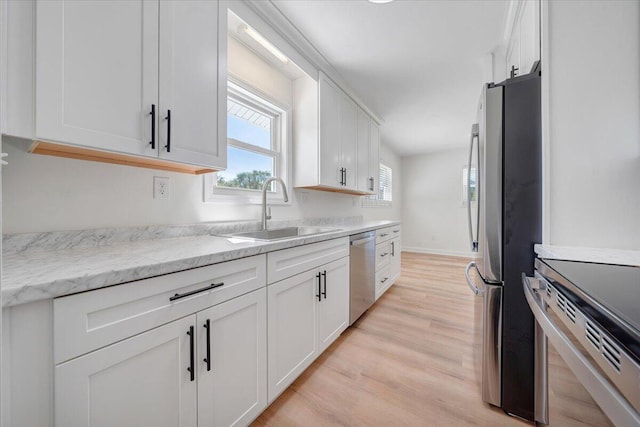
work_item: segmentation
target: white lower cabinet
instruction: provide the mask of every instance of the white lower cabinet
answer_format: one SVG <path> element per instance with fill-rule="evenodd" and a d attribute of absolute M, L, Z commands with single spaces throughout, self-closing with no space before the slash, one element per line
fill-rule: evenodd
<path fill-rule="evenodd" d="M 269 402 L 271 402 L 287 388 L 348 326 L 349 312 L 349 257 L 344 257 L 313 269 L 293 276 L 268 286 L 267 290 L 268 308 L 268 386 Z"/>
<path fill-rule="evenodd" d="M 59 365 L 55 367 L 55 425 L 69 427 L 105 427 L 120 426 L 189 427 L 197 425 L 196 382 L 190 380 L 190 372 L 186 371 L 190 364 L 191 337 L 187 334 L 194 325 L 196 316 L 192 315 L 175 321 Z"/>
<path fill-rule="evenodd" d="M 321 295 L 322 299 L 318 304 L 318 354 L 322 353 L 349 325 L 349 258 L 343 258 L 324 266 L 321 273 L 322 283 L 322 290 Z"/>
<path fill-rule="evenodd" d="M 401 265 L 401 256 L 400 239 L 401 229 L 399 224 L 391 227 L 387 227 L 376 230 L 375 271 L 376 269 L 375 296 L 376 300 L 386 292 L 394 283 L 400 275 Z"/>
<path fill-rule="evenodd" d="M 225 426 L 247 425 L 267 407 L 266 344 L 266 288 L 257 290 L 60 364 L 55 367 L 55 425 L 67 427 L 83 426 L 102 427 L 152 426 L 156 427 Z"/>
<path fill-rule="evenodd" d="M 198 426 L 240 426 L 247 425 L 267 407 L 267 350 L 266 327 L 266 289 L 261 289 L 213 307 L 197 314 L 198 332 Z"/>
<path fill-rule="evenodd" d="M 398 236 L 391 240 L 390 269 L 391 281 L 393 282 L 400 276 L 401 268 L 401 258 L 400 241 L 400 237 Z"/>

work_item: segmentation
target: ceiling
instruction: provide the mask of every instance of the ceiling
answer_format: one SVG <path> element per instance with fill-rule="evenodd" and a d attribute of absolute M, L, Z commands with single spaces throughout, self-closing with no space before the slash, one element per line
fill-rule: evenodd
<path fill-rule="evenodd" d="M 484 73 L 483 64 L 488 54 L 501 44 L 506 12 L 509 4 L 508 0 L 455 0 L 399 0 L 385 4 L 373 4 L 366 0 L 272 0 L 278 9 L 297 27 L 344 79 L 362 101 L 384 121 L 381 131 L 382 141 L 402 156 L 420 154 L 467 146 L 471 125 L 475 118 Z"/>

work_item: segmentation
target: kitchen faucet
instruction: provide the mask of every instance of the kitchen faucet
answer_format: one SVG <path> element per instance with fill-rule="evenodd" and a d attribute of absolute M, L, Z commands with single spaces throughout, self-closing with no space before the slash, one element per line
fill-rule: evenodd
<path fill-rule="evenodd" d="M 264 183 L 262 189 L 262 230 L 267 230 L 267 220 L 271 219 L 270 210 L 269 208 L 269 214 L 267 214 L 267 198 L 266 194 L 269 184 L 273 181 L 280 182 L 282 186 L 283 194 L 283 198 L 284 202 L 288 202 L 288 195 L 286 185 L 282 179 L 278 177 L 269 177 Z"/>

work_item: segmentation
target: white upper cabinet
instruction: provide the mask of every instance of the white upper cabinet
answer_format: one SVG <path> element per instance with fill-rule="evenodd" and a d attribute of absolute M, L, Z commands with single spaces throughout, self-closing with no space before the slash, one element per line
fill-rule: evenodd
<path fill-rule="evenodd" d="M 342 179 L 342 185 L 347 188 L 357 190 L 357 106 L 355 102 L 344 93 L 342 91 L 340 99 L 340 145 L 341 150 L 340 165 L 344 175 Z"/>
<path fill-rule="evenodd" d="M 368 156 L 369 166 L 369 179 L 371 183 L 371 193 L 374 194 L 378 193 L 379 186 L 380 164 L 379 154 L 380 140 L 380 132 L 379 125 L 373 120 L 371 119 L 369 137 L 369 152 Z"/>
<path fill-rule="evenodd" d="M 358 108 L 357 149 L 358 167 L 357 190 L 370 194 L 375 194 L 378 188 L 379 170 L 379 128 L 376 122 L 372 119 L 360 108 Z"/>
<path fill-rule="evenodd" d="M 358 173 L 357 180 L 357 188 L 359 191 L 368 192 L 372 191 L 372 182 L 371 184 L 369 169 L 370 165 L 369 158 L 370 128 L 371 120 L 367 114 L 360 108 L 358 108 L 357 117 L 357 150 L 358 158 L 357 169 Z"/>
<path fill-rule="evenodd" d="M 160 58 L 159 81 L 160 157 L 174 161 L 220 168 L 226 167 L 226 69 L 221 68 L 218 58 L 226 58 L 226 5 L 211 1 L 160 1 Z"/>
<path fill-rule="evenodd" d="M 320 184 L 332 187 L 337 187 L 341 186 L 342 179 L 341 152 L 341 134 L 340 121 L 341 91 L 335 84 L 321 73 L 318 85 L 320 106 L 319 113 L 319 147 L 320 155 L 319 162 L 320 174 L 319 178 Z"/>
<path fill-rule="evenodd" d="M 376 184 L 371 182 L 370 164 L 378 164 L 378 135 L 377 124 L 338 86 L 320 71 L 317 84 L 310 78 L 301 78 L 295 81 L 294 86 L 295 110 L 293 131 L 295 148 L 294 155 L 294 176 L 295 186 L 356 194 L 373 194 Z M 372 124 L 376 125 L 372 139 Z M 376 145 L 372 148 L 374 140 Z"/>
<path fill-rule="evenodd" d="M 36 138 L 127 153 L 153 156 L 156 152 L 150 146 L 152 123 L 151 109 L 158 99 L 158 3 L 143 1 L 107 2 L 71 1 L 38 1 L 36 7 Z"/>
<path fill-rule="evenodd" d="M 35 89 L 36 94 L 35 139 L 118 153 L 155 158 L 215 169 L 224 169 L 226 163 L 226 3 L 214 1 L 72 1 L 56 0 L 36 2 L 36 38 Z"/>
<path fill-rule="evenodd" d="M 529 73 L 534 63 L 540 59 L 540 0 L 522 0 L 516 4 L 517 6 L 511 34 L 508 45 L 506 59 L 507 71 L 507 76 L 512 77 Z"/>

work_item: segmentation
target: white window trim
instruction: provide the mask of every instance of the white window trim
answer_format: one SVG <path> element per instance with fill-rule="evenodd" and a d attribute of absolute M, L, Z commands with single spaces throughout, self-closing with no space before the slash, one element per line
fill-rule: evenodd
<path fill-rule="evenodd" d="M 370 208 L 381 207 L 392 207 L 393 201 L 393 167 L 386 165 L 382 159 L 379 164 L 379 170 L 381 166 L 387 167 L 391 172 L 391 200 L 382 200 L 378 199 L 378 188 L 375 195 L 367 196 L 362 198 L 362 207 Z M 378 176 L 380 173 L 378 171 Z"/>
<path fill-rule="evenodd" d="M 280 159 L 274 167 L 276 175 L 283 179 L 290 195 L 292 195 L 291 180 L 291 120 L 291 110 L 289 106 L 284 105 L 264 92 L 237 78 L 229 76 L 229 93 L 245 101 L 251 105 L 258 104 L 256 107 L 270 114 L 277 112 L 280 118 L 272 131 L 274 139 L 279 145 Z M 203 203 L 228 204 L 262 204 L 261 191 L 248 189 L 218 187 L 216 183 L 217 173 L 204 174 L 203 183 Z M 267 193 L 268 204 L 285 205 L 291 205 L 291 196 L 288 203 L 283 201 L 281 185 L 276 185 L 276 191 Z M 235 140 L 232 145 L 262 154 L 271 154 L 272 151 L 253 146 Z M 264 104 L 268 104 L 268 109 L 260 108 L 260 104 Z"/>

